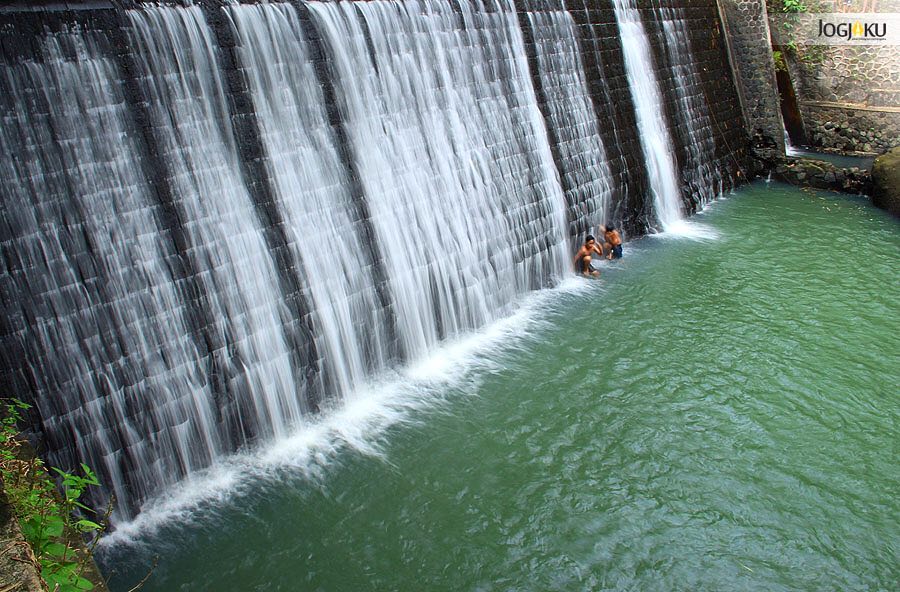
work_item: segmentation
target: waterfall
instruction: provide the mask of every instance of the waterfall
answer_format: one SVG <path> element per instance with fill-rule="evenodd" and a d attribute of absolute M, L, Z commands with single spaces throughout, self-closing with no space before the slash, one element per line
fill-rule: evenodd
<path fill-rule="evenodd" d="M 156 137 L 170 169 L 176 204 L 186 231 L 189 255 L 201 271 L 199 277 L 215 333 L 226 347 L 213 353 L 219 364 L 233 367 L 234 375 L 227 387 L 235 398 L 235 413 L 244 437 L 282 436 L 299 421 L 304 407 L 282 326 L 290 322 L 282 300 L 274 263 L 263 238 L 260 220 L 245 186 L 220 75 L 216 65 L 212 35 L 198 7 L 184 9 L 156 8 L 128 12 L 133 28 L 131 41 L 138 50 L 143 75 L 140 81 L 152 115 Z"/>
<path fill-rule="evenodd" d="M 636 109 L 637 123 L 646 164 L 657 217 L 663 230 L 671 229 L 683 217 L 680 192 L 673 144 L 664 112 L 664 105 L 649 42 L 639 12 L 633 0 L 613 0 L 614 8 L 621 39 L 629 85 Z"/>
<path fill-rule="evenodd" d="M 563 183 L 567 196 L 572 221 L 571 235 L 597 231 L 597 227 L 605 221 L 610 209 L 611 195 L 611 174 L 606 152 L 602 143 L 596 115 L 589 95 L 573 19 L 567 11 L 555 10 L 541 13 L 529 13 L 528 17 L 533 31 L 542 90 L 549 110 L 549 127 L 554 131 L 560 156 L 567 165 L 562 171 Z"/>
<path fill-rule="evenodd" d="M 782 128 L 783 132 L 783 136 L 785 145 L 785 152 L 788 157 L 796 157 L 804 155 L 802 151 L 792 144 L 787 128 L 783 126 Z"/>
<path fill-rule="evenodd" d="M 681 128 L 687 132 L 688 138 L 686 144 L 689 160 L 687 164 L 686 176 L 693 193 L 692 200 L 700 206 L 716 198 L 722 190 L 723 180 L 717 158 L 715 134 L 702 82 L 690 49 L 691 45 L 683 9 L 661 7 L 660 14 L 662 27 L 674 74 L 675 88 L 678 97 Z"/>
<path fill-rule="evenodd" d="M 339 397 L 349 392 L 388 361 L 390 347 L 386 333 L 387 321 L 376 292 L 371 249 L 359 224 L 363 214 L 354 204 L 348 170 L 340 159 L 336 139 L 325 111 L 325 98 L 319 85 L 295 7 L 285 4 L 230 6 L 229 11 L 238 34 L 240 59 L 247 75 L 267 157 L 268 173 L 276 188 L 279 206 L 284 216 L 290 247 L 297 261 L 302 261 L 302 276 L 313 306 L 319 351 L 323 356 L 323 389 Z"/>
<path fill-rule="evenodd" d="M 41 39 L 41 60 L 3 66 L 0 177 L 5 234 L 2 270 L 6 313 L 15 340 L 25 348 L 17 362 L 33 387 L 32 398 L 44 422 L 47 451 L 54 465 L 73 469 L 81 461 L 93 467 L 122 505 L 163 483 L 176 480 L 211 461 L 223 448 L 215 430 L 216 415 L 204 365 L 185 310 L 185 287 L 175 274 L 177 256 L 167 235 L 162 213 L 141 170 L 141 152 L 122 92 L 121 75 L 113 62 L 101 57 L 94 39 L 67 30 Z"/>
<path fill-rule="evenodd" d="M 210 326 L 202 328 L 212 341 L 206 363 L 220 384 L 216 406 L 218 438 L 228 451 L 254 439 L 284 436 L 299 423 L 305 408 L 301 369 L 294 367 L 283 327 L 292 321 L 283 302 L 274 262 L 265 243 L 259 218 L 245 186 L 211 34 L 199 8 L 150 8 L 129 13 L 131 42 L 136 51 L 140 87 L 150 112 L 154 137 L 166 167 L 178 216 L 187 242 L 184 255 L 190 260 L 201 295 L 192 305 L 204 308 Z M 185 391 L 181 396 L 202 398 L 208 406 L 205 393 Z M 158 479 L 170 481 L 164 474 L 157 474 Z"/>
<path fill-rule="evenodd" d="M 486 324 L 507 312 L 523 291 L 548 285 L 567 270 L 565 204 L 530 77 L 521 34 L 514 9 L 505 2 L 491 11 L 476 12 L 465 2 L 456 7 L 440 1 L 310 3 L 308 7 L 332 58 L 339 109 L 346 124 L 352 153 L 366 196 L 377 240 L 383 248 L 384 262 L 398 318 L 398 330 L 406 351 L 419 356 L 440 339 Z"/>
<path fill-rule="evenodd" d="M 528 291 L 553 286 L 571 271 L 571 238 L 596 228 L 609 215 L 641 225 L 647 213 L 630 180 L 643 187 L 643 172 L 632 176 L 626 168 L 644 155 L 659 223 L 667 230 L 682 217 L 675 162 L 648 40 L 633 2 L 615 0 L 625 64 L 607 27 L 583 23 L 606 11 L 569 13 L 558 1 L 518 14 L 511 0 L 350 0 L 135 8 L 85 27 L 57 22 L 12 30 L 0 56 L 0 181 L 2 216 L 0 380 L 7 391 L 35 403 L 50 462 L 68 470 L 83 462 L 93 467 L 117 502 L 116 521 L 138 515 L 143 503 L 199 471 L 231 462 L 233 453 L 298 436 L 331 438 L 318 411 L 340 417 L 342 401 L 368 399 L 371 387 L 441 344 L 514 313 Z M 716 179 L 716 142 L 681 13 L 663 12 L 663 27 L 678 99 L 676 117 L 689 139 L 687 172 L 696 191 L 710 191 Z M 638 125 L 609 98 L 626 99 L 632 93 Z"/>

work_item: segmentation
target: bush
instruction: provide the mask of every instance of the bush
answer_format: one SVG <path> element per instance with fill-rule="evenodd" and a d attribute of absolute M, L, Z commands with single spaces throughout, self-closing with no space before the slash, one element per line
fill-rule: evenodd
<path fill-rule="evenodd" d="M 99 522 L 87 519 L 94 511 L 79 501 L 87 488 L 99 485 L 99 481 L 88 466 L 81 464 L 80 476 L 50 467 L 59 479 L 62 490 L 61 495 L 40 459 L 23 453 L 23 442 L 17 427 L 22 413 L 31 406 L 18 400 L 7 401 L 0 425 L 0 475 L 10 504 L 19 521 L 26 540 L 34 552 L 42 578 L 51 592 L 80 592 L 94 589 L 94 584 L 83 576 L 104 526 Z M 81 550 L 80 538 L 91 534 L 95 542 L 86 550 Z"/>

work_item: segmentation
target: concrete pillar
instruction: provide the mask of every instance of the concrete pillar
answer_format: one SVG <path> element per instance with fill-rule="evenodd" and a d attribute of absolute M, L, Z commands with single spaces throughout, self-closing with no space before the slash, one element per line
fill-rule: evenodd
<path fill-rule="evenodd" d="M 780 152 L 784 155 L 784 127 L 781 114 L 766 6 L 764 0 L 716 0 L 728 43 L 729 57 L 731 61 L 748 131 L 753 134 L 761 130 L 763 136 L 774 142 Z"/>

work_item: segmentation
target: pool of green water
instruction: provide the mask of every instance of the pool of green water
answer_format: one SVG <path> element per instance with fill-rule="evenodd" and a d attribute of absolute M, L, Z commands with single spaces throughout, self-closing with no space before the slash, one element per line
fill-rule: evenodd
<path fill-rule="evenodd" d="M 801 148 L 791 148 L 787 156 L 823 161 L 830 163 L 839 168 L 851 168 L 856 167 L 862 170 L 871 170 L 874 163 L 874 157 L 856 156 L 818 152 Z"/>
<path fill-rule="evenodd" d="M 536 313 L 539 327 L 484 354 L 492 363 L 478 365 L 437 394 L 441 404 L 423 407 L 382 435 L 380 456 L 338 451 L 317 479 L 284 471 L 197 508 L 190 520 L 178 519 L 133 542 L 107 545 L 101 555 L 114 592 L 124 592 L 144 576 L 156 556 L 159 562 L 142 589 L 146 592 L 210 591 L 727 590 L 900 590 L 900 358 L 900 224 L 862 200 L 759 183 L 715 204 L 693 220 L 719 235 L 714 239 L 645 238 L 626 244 L 626 258 L 607 267 L 601 280 L 546 297 Z"/>

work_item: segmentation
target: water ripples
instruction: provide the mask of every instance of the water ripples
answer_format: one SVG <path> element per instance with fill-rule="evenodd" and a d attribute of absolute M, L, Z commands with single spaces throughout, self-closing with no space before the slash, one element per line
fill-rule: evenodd
<path fill-rule="evenodd" d="M 505 333 L 463 381 L 429 392 L 443 403 L 406 410 L 403 426 L 380 440 L 379 461 L 338 452 L 320 491 L 295 481 L 276 482 L 246 513 L 226 512 L 211 526 L 198 525 L 174 536 L 181 547 L 167 558 L 171 570 L 151 589 L 164 590 L 173 581 L 197 582 L 196 559 L 223 568 L 202 582 L 212 589 L 344 589 L 523 590 L 890 590 L 898 579 L 900 477 L 896 469 L 900 333 L 894 264 L 900 242 L 894 220 L 860 216 L 856 202 L 805 194 L 773 184 L 746 190 L 741 198 L 718 204 L 703 220 L 719 234 L 717 241 L 640 239 L 626 245 L 626 258 L 605 267 L 601 281 L 578 281 L 576 291 L 562 291 L 538 303 L 524 337 L 505 344 Z M 837 254 L 834 240 L 867 234 L 867 248 Z M 244 567 L 221 559 L 235 555 L 251 558 Z"/>

